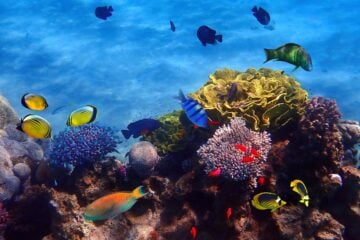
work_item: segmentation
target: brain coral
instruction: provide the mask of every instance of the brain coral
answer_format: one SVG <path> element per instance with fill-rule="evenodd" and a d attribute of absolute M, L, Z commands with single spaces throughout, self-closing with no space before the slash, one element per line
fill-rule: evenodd
<path fill-rule="evenodd" d="M 303 114 L 308 97 L 307 92 L 301 88 L 300 84 L 291 77 L 284 74 L 280 71 L 274 71 L 270 69 L 260 68 L 259 70 L 253 69 L 249 69 L 245 72 L 241 72 L 228 69 L 223 69 L 215 71 L 215 73 L 210 75 L 207 83 L 199 90 L 190 96 L 198 101 L 208 112 L 210 118 L 228 120 L 235 117 L 243 117 L 253 130 L 270 130 L 277 129 L 285 125 L 293 119 Z"/>

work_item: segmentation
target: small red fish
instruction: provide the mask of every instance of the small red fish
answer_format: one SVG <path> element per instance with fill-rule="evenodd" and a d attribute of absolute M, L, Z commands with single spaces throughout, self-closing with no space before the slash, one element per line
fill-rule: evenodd
<path fill-rule="evenodd" d="M 260 153 L 258 152 L 259 151 L 253 148 L 250 150 L 250 154 L 256 157 L 260 157 Z"/>
<path fill-rule="evenodd" d="M 265 180 L 266 180 L 264 176 L 260 176 L 258 179 L 258 183 L 261 187 L 262 186 L 265 184 Z"/>
<path fill-rule="evenodd" d="M 229 220 L 232 214 L 232 208 L 228 208 L 226 212 L 226 217 L 229 222 Z"/>
<path fill-rule="evenodd" d="M 218 125 L 222 123 L 218 121 L 208 120 L 208 124 L 213 125 Z"/>
<path fill-rule="evenodd" d="M 249 156 L 244 156 L 241 162 L 246 163 L 250 163 L 254 161 L 255 159 L 253 157 Z"/>
<path fill-rule="evenodd" d="M 194 225 L 191 229 L 190 233 L 193 239 L 195 239 L 197 234 L 197 231 L 195 226 Z"/>
<path fill-rule="evenodd" d="M 235 146 L 234 144 L 235 148 L 243 152 L 246 152 L 246 148 L 247 150 L 246 146 L 245 146 L 241 144 L 235 144 Z"/>
<path fill-rule="evenodd" d="M 208 175 L 210 177 L 217 177 L 221 174 L 221 170 L 219 167 L 209 172 Z"/>

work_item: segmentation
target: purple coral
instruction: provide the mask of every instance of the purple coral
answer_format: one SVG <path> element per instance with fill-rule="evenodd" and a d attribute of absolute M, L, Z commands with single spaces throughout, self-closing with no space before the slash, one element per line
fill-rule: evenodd
<path fill-rule="evenodd" d="M 205 170 L 208 173 L 218 167 L 221 169 L 221 176 L 235 180 L 245 180 L 250 178 L 252 179 L 261 175 L 268 153 L 271 147 L 271 142 L 270 135 L 266 132 L 256 132 L 249 129 L 245 126 L 245 121 L 240 118 L 235 118 L 231 120 L 230 125 L 226 125 L 216 130 L 212 138 L 209 139 L 207 143 L 201 146 L 197 152 L 200 157 L 204 160 L 206 165 Z M 258 153 L 258 157 L 254 157 L 254 161 L 248 162 L 241 162 L 244 157 L 250 156 L 250 149 L 255 149 Z M 243 152 L 235 148 L 235 144 L 240 144 L 246 147 L 247 151 Z"/>
<path fill-rule="evenodd" d="M 95 124 L 86 125 L 75 128 L 69 128 L 59 133 L 53 140 L 50 153 L 50 163 L 58 167 L 66 167 L 72 166 L 74 167 L 88 164 L 103 159 L 107 153 L 116 151 L 117 139 L 114 132 L 110 127 L 106 127 Z"/>

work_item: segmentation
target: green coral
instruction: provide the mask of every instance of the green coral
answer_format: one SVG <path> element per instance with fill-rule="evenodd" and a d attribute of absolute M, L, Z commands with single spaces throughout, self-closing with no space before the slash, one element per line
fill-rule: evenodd
<path fill-rule="evenodd" d="M 180 121 L 180 119 L 183 115 L 183 111 L 179 110 L 180 111 L 175 111 L 171 113 L 166 114 L 159 118 L 159 120 L 161 123 L 161 127 L 157 129 L 150 134 L 143 137 L 143 140 L 149 141 L 156 146 L 159 153 L 164 154 L 171 152 L 176 152 L 185 149 L 187 144 L 187 134 L 185 128 Z"/>
<path fill-rule="evenodd" d="M 200 89 L 189 96 L 198 101 L 207 111 L 210 118 L 219 119 L 226 121 L 232 118 L 239 117 L 245 118 L 250 127 L 254 130 L 274 130 L 283 126 L 304 113 L 306 103 L 308 99 L 308 94 L 293 77 L 283 74 L 283 71 L 274 71 L 270 69 L 260 68 L 259 70 L 253 69 L 249 69 L 245 72 L 241 72 L 228 69 L 217 70 L 214 74 L 210 75 L 207 83 Z M 232 100 L 228 103 L 228 92 L 234 82 L 237 90 L 235 95 Z"/>

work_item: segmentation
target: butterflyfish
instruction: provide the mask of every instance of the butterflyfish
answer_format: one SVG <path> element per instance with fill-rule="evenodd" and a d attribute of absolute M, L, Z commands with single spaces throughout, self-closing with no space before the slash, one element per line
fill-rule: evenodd
<path fill-rule="evenodd" d="M 270 192 L 262 192 L 260 193 L 255 195 L 252 200 L 251 202 L 252 206 L 259 210 L 271 210 L 271 212 L 274 212 L 275 211 L 286 204 L 286 202 L 280 198 L 277 194 Z"/>
<path fill-rule="evenodd" d="M 291 187 L 293 191 L 300 195 L 301 198 L 299 202 L 304 204 L 307 208 L 309 205 L 309 203 L 310 199 L 308 193 L 308 191 L 303 181 L 299 180 L 300 179 L 295 179 L 290 183 L 290 187 Z"/>
<path fill-rule="evenodd" d="M 84 106 L 84 107 L 77 109 L 70 113 L 69 117 L 68 117 L 66 125 L 74 127 L 80 126 L 91 123 L 91 122 L 95 121 L 97 114 L 97 109 L 95 106 L 89 105 Z"/>
<path fill-rule="evenodd" d="M 36 94 L 31 93 L 27 93 L 22 96 L 21 101 L 22 105 L 30 110 L 41 111 L 47 108 L 48 106 L 48 104 L 46 100 L 43 96 Z"/>
<path fill-rule="evenodd" d="M 45 119 L 37 115 L 31 114 L 29 114 L 24 117 L 17 126 L 16 129 L 17 129 L 23 132 L 29 136 L 33 138 L 39 139 L 46 138 L 51 138 L 51 134 L 52 130 L 49 122 Z"/>
<path fill-rule="evenodd" d="M 139 186 L 131 192 L 119 192 L 110 194 L 102 197 L 96 200 L 92 204 L 88 205 L 83 216 L 87 220 L 95 221 L 100 220 L 104 220 L 115 217 L 121 213 L 128 211 L 137 201 L 140 198 L 147 194 L 143 186 Z"/>

